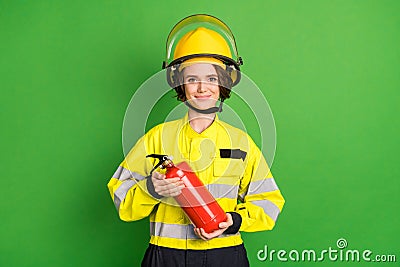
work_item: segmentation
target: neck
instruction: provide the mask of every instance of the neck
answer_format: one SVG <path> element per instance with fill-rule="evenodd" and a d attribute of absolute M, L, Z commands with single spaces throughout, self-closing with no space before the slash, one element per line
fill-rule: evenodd
<path fill-rule="evenodd" d="M 190 125 L 195 132 L 200 133 L 207 129 L 213 122 L 215 118 L 216 114 L 215 113 L 207 114 L 202 114 L 195 111 L 189 108 L 188 113 L 188 117 Z"/>

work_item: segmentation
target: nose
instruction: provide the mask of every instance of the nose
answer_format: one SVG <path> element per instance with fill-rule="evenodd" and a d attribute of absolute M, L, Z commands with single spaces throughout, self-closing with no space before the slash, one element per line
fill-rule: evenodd
<path fill-rule="evenodd" d="M 207 83 L 202 81 L 200 81 L 199 83 L 198 81 L 197 87 L 197 91 L 200 92 L 205 92 L 207 89 Z"/>

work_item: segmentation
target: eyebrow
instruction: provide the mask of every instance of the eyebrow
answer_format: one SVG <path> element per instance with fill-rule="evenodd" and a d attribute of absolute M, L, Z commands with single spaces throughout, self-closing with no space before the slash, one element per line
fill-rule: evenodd
<path fill-rule="evenodd" d="M 189 75 L 184 75 L 185 78 L 192 77 L 196 77 L 196 78 L 200 76 L 193 74 L 187 74 Z M 209 74 L 204 77 L 218 77 L 218 75 L 216 74 Z"/>

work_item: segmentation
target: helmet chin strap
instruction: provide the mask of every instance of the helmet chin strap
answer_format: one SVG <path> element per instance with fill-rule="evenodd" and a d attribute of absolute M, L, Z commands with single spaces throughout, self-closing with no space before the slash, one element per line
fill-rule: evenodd
<path fill-rule="evenodd" d="M 203 110 L 197 108 L 193 106 L 187 101 L 184 102 L 186 106 L 187 106 L 191 109 L 199 113 L 204 114 L 209 114 L 218 112 L 222 112 L 223 99 L 222 101 L 221 99 L 219 106 L 220 107 L 214 107 Z"/>

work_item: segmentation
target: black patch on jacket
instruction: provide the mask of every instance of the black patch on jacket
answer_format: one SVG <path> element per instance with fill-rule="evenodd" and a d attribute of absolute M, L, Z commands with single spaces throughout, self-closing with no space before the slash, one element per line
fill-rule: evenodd
<path fill-rule="evenodd" d="M 222 158 L 226 158 L 241 159 L 244 161 L 246 157 L 247 154 L 248 153 L 239 149 L 220 149 L 220 157 Z"/>

